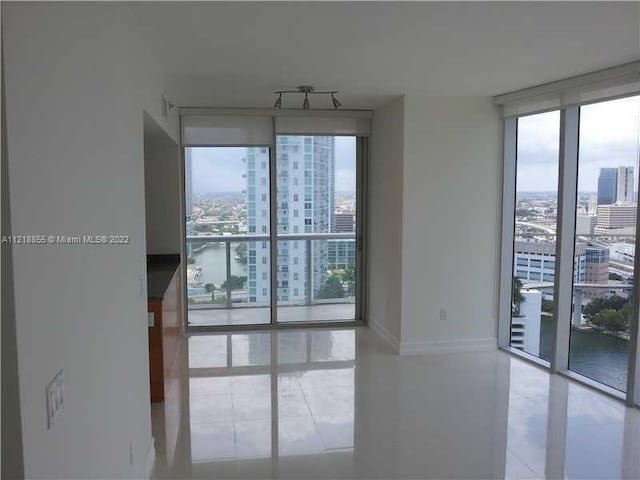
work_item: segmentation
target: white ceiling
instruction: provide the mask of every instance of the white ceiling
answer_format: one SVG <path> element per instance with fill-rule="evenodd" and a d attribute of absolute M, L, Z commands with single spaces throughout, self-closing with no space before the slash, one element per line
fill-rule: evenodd
<path fill-rule="evenodd" d="M 180 105 L 213 106 L 271 106 L 275 98 L 272 91 L 304 84 L 339 90 L 345 108 L 373 108 L 403 93 L 438 95 L 494 95 L 640 59 L 640 2 L 597 2 L 463 3 L 337 2 L 291 3 L 275 2 L 203 3 L 170 2 L 150 3 L 132 4 L 140 22 L 140 30 L 150 43 L 168 80 L 168 94 Z M 283 106 L 298 107 L 301 99 L 285 100 Z"/>

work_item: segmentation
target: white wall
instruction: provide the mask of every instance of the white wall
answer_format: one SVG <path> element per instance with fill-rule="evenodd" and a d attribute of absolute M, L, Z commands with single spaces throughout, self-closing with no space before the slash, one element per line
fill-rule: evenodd
<path fill-rule="evenodd" d="M 0 266 L 1 276 L 1 374 L 2 381 L 1 430 L 1 479 L 17 479 L 24 477 L 21 423 L 21 413 L 19 399 L 18 361 L 17 352 L 13 278 L 12 244 L 8 243 L 1 246 Z M 11 235 L 10 204 L 8 170 L 8 157 L 6 133 L 5 89 L 4 72 L 4 56 L 2 62 L 1 121 L 1 233 L 3 237 Z"/>
<path fill-rule="evenodd" d="M 143 64 L 144 49 L 136 36 L 136 25 L 127 4 L 101 3 L 13 3 L 2 4 L 6 75 L 7 128 L 13 234 L 74 235 L 118 234 L 130 236 L 130 244 L 119 246 L 60 245 L 17 246 L 13 249 L 15 300 L 25 476 L 30 477 L 62 478 L 141 477 L 151 441 L 146 313 L 144 168 L 143 161 L 143 109 L 148 111 L 175 139 L 177 134 L 176 118 L 164 119 L 160 113 L 162 82 L 153 75 L 154 67 Z M 65 373 L 65 410 L 52 429 L 47 431 L 44 396 L 45 386 L 61 367 Z M 130 465 L 130 444 L 134 463 Z"/>
<path fill-rule="evenodd" d="M 423 97 L 405 96 L 404 143 L 404 180 L 402 258 L 402 352 L 407 353 L 439 351 L 482 349 L 496 347 L 499 226 L 499 208 L 500 120 L 490 98 L 470 97 Z M 441 320 L 440 309 L 446 309 L 446 320 Z"/>
<path fill-rule="evenodd" d="M 180 162 L 179 147 L 149 115 L 145 115 L 144 128 L 144 157 L 147 254 L 181 254 L 181 222 L 183 215 L 181 211 L 181 184 L 182 180 Z"/>
<path fill-rule="evenodd" d="M 520 304 L 520 314 L 524 317 L 524 350 L 531 355 L 539 356 L 540 344 L 540 334 L 542 303 L 542 292 L 537 290 L 527 290 L 521 292 L 525 301 Z"/>
<path fill-rule="evenodd" d="M 401 337 L 401 323 L 402 307 L 401 303 L 402 281 L 402 231 L 404 139 L 404 123 L 405 109 L 404 98 L 400 98 L 386 106 L 375 111 L 372 127 L 372 139 L 369 166 L 368 224 L 369 228 L 368 311 L 369 323 L 386 337 L 398 349 Z"/>

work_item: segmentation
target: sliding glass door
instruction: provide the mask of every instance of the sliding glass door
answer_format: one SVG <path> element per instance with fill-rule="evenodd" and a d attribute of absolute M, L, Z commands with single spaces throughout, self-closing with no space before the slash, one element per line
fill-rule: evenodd
<path fill-rule="evenodd" d="M 356 138 L 352 136 L 283 136 L 277 136 L 277 290 L 278 322 L 306 322 L 355 319 L 356 269 L 357 242 L 356 237 L 356 189 Z"/>
<path fill-rule="evenodd" d="M 366 139 L 355 135 L 313 135 L 301 132 L 285 135 L 276 134 L 275 122 L 264 122 L 262 117 L 212 117 L 193 116 L 183 125 L 187 326 L 200 328 L 295 323 L 354 321 L 361 318 L 363 263 L 363 198 Z M 322 118 L 321 130 L 330 131 L 331 119 Z M 288 118 L 287 129 L 296 130 L 299 122 Z"/>
<path fill-rule="evenodd" d="M 269 147 L 187 147 L 185 151 L 186 259 L 188 315 L 188 324 L 193 326 L 266 324 L 270 323 L 271 285 L 270 279 L 269 164 Z"/>

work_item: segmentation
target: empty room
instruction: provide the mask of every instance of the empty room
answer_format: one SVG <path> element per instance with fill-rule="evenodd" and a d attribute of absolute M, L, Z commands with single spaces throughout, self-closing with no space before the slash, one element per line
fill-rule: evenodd
<path fill-rule="evenodd" d="M 383 479 L 640 479 L 640 267 L 638 193 L 640 186 L 640 6 L 639 2 L 165 1 L 2 1 L 2 182 L 1 186 L 2 360 L 2 479 L 372 478 Z"/>

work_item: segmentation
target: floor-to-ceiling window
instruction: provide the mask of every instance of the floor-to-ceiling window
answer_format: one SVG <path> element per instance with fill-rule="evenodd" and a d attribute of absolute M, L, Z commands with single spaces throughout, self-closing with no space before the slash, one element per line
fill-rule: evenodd
<path fill-rule="evenodd" d="M 513 242 L 513 267 L 510 345 L 549 362 L 551 349 L 551 329 L 554 322 L 553 303 L 555 280 L 555 264 L 556 244 L 560 118 L 559 110 L 545 113 L 521 117 L 517 121 L 516 188 L 514 214 L 515 218 Z"/>
<path fill-rule="evenodd" d="M 236 116 L 225 125 L 226 117 L 195 116 L 183 119 L 185 227 L 187 326 L 205 327 L 303 322 L 352 321 L 362 318 L 363 264 L 363 195 L 366 139 L 353 129 L 353 134 L 332 135 L 331 119 L 323 118 L 319 128 L 328 134 L 295 133 L 298 121 L 288 122 L 286 128 L 291 134 L 279 134 L 272 117 L 264 116 L 268 123 L 252 117 L 249 123 Z"/>
<path fill-rule="evenodd" d="M 571 370 L 621 391 L 626 391 L 629 354 L 629 342 L 631 326 L 631 298 L 635 281 L 634 262 L 636 233 L 640 105 L 640 96 L 585 105 L 580 108 L 578 164 L 578 192 L 576 210 L 576 248 L 580 248 L 585 257 L 584 280 L 573 284 L 573 308 L 569 364 Z M 575 269 L 582 268 L 576 263 Z"/>
<path fill-rule="evenodd" d="M 507 202 L 503 211 L 503 233 L 499 335 L 500 345 L 543 360 L 554 370 L 591 384 L 632 403 L 638 403 L 638 331 L 637 282 L 635 277 L 638 183 L 640 152 L 640 95 L 628 93 L 634 89 L 625 83 L 619 95 L 609 78 L 600 91 L 593 86 L 603 78 L 597 75 L 584 89 L 571 82 L 558 86 L 561 93 L 553 92 L 554 85 L 547 86 L 546 96 L 508 95 L 496 100 L 504 106 L 505 144 L 503 199 Z"/>

